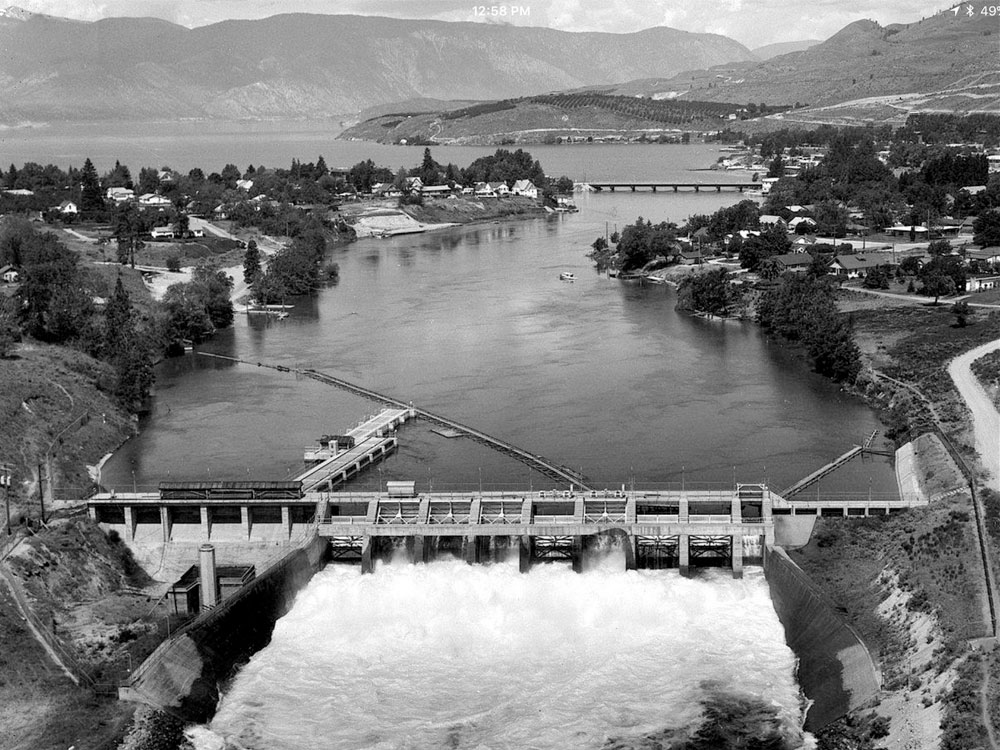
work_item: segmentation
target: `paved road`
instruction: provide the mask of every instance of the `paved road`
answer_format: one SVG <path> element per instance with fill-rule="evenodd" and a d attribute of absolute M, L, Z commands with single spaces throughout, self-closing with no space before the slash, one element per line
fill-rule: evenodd
<path fill-rule="evenodd" d="M 978 347 L 956 358 L 949 364 L 948 371 L 958 390 L 970 410 L 975 438 L 975 447 L 983 466 L 989 474 L 988 486 L 1000 492 L 1000 415 L 983 386 L 972 372 L 971 366 L 974 361 L 991 352 L 1000 350 L 1000 339 Z"/>

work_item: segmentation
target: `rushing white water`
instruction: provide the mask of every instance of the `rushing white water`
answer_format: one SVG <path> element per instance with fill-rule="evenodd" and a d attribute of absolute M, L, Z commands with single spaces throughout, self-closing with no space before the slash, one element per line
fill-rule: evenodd
<path fill-rule="evenodd" d="M 525 575 L 509 564 L 467 565 L 458 561 L 380 566 L 374 575 L 362 576 L 357 567 L 331 566 L 317 574 L 276 626 L 272 642 L 243 669 L 225 695 L 210 728 L 197 728 L 190 733 L 198 749 L 230 747 L 273 750 L 309 748 L 467 748 L 471 749 L 582 748 L 659 746 L 641 743 L 644 736 L 670 728 L 695 728 L 702 723 L 703 699 L 730 691 L 754 697 L 775 708 L 790 748 L 800 746 L 801 697 L 794 679 L 795 657 L 786 645 L 761 572 L 753 569 L 740 581 L 721 569 L 687 580 L 674 571 L 624 572 L 621 559 L 601 567 L 579 575 L 563 565 L 538 565 Z"/>

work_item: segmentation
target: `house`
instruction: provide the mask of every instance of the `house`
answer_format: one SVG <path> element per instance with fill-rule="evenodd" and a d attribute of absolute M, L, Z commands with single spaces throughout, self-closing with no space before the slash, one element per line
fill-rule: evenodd
<path fill-rule="evenodd" d="M 831 265 L 831 270 L 835 275 L 851 279 L 865 277 L 870 270 L 879 266 L 896 267 L 897 263 L 893 253 L 873 252 L 875 253 L 862 253 L 850 255 L 839 255 L 835 257 Z"/>
<path fill-rule="evenodd" d="M 33 196 L 34 192 L 30 190 L 21 188 L 22 189 L 7 189 L 3 191 L 4 194 L 14 196 L 20 196 L 24 197 Z"/>
<path fill-rule="evenodd" d="M 529 180 L 516 180 L 511 191 L 514 195 L 528 197 L 534 199 L 538 199 L 538 188 Z"/>
<path fill-rule="evenodd" d="M 172 227 L 166 226 L 168 227 L 154 227 L 150 232 L 151 237 L 155 240 L 158 239 L 174 239 L 175 233 Z"/>
<path fill-rule="evenodd" d="M 679 254 L 679 264 L 686 265 L 699 264 L 703 262 L 704 258 L 701 249 L 690 249 L 688 250 L 682 250 Z"/>
<path fill-rule="evenodd" d="M 809 217 L 799 216 L 794 218 L 789 222 L 788 227 L 791 230 L 797 232 L 800 225 L 803 225 L 807 228 L 812 228 L 816 226 L 815 220 Z"/>
<path fill-rule="evenodd" d="M 496 195 L 489 183 L 483 182 L 477 182 L 474 187 L 474 195 L 481 197 L 496 197 Z"/>
<path fill-rule="evenodd" d="M 702 244 L 710 242 L 710 238 L 708 230 L 706 227 L 700 227 L 691 235 L 690 240 L 697 243 Z"/>
<path fill-rule="evenodd" d="M 1000 276 L 971 276 L 966 279 L 966 291 L 971 292 L 982 292 L 996 289 L 1000 289 Z"/>
<path fill-rule="evenodd" d="M 475 192 L 473 187 L 466 186 L 461 188 L 461 194 L 464 195 L 471 195 Z"/>
<path fill-rule="evenodd" d="M 974 186 L 964 186 L 958 189 L 972 195 L 976 195 L 986 190 L 986 185 L 976 185 Z"/>
<path fill-rule="evenodd" d="M 793 252 L 772 256 L 773 260 L 785 271 L 805 272 L 811 264 L 813 259 L 812 255 L 806 252 Z"/>
<path fill-rule="evenodd" d="M 889 235 L 896 236 L 907 236 L 912 232 L 918 236 L 926 235 L 928 231 L 926 227 L 918 225 L 893 225 L 895 226 L 885 228 L 884 232 Z"/>
<path fill-rule="evenodd" d="M 116 204 L 120 204 L 131 201 L 135 198 L 135 194 L 133 190 L 123 187 L 109 187 L 106 192 L 106 199 L 115 203 Z"/>
<path fill-rule="evenodd" d="M 993 265 L 1000 264 L 1000 247 L 988 247 L 984 248 L 967 250 L 965 254 L 967 260 L 975 260 Z"/>
<path fill-rule="evenodd" d="M 60 214 L 67 215 L 74 215 L 78 214 L 78 207 L 74 202 L 66 200 L 61 203 L 58 208 Z"/>
<path fill-rule="evenodd" d="M 254 184 L 253 180 L 243 179 L 238 179 L 235 184 L 237 190 L 248 191 L 252 188 Z"/>
<path fill-rule="evenodd" d="M 421 192 L 423 188 L 423 184 L 420 177 L 406 177 L 405 188 L 407 192 Z"/>
<path fill-rule="evenodd" d="M 5 283 L 14 283 L 18 281 L 18 273 L 12 265 L 4 265 L 0 270 L 0 279 Z"/>
<path fill-rule="evenodd" d="M 165 169 L 160 169 L 157 176 L 159 182 L 164 183 L 162 182 L 170 183 L 174 182 L 174 176 L 172 172 Z"/>
<path fill-rule="evenodd" d="M 434 186 L 423 186 L 420 190 L 421 195 L 438 196 L 446 196 L 451 194 L 451 188 L 447 185 L 436 185 Z"/>
<path fill-rule="evenodd" d="M 148 193 L 140 196 L 138 200 L 140 207 L 147 208 L 152 208 L 161 210 L 169 207 L 172 205 L 170 200 L 164 196 Z"/>
<path fill-rule="evenodd" d="M 759 218 L 759 223 L 761 227 L 782 227 L 786 226 L 785 220 L 776 215 L 761 215 Z"/>
<path fill-rule="evenodd" d="M 497 197 L 502 197 L 510 194 L 510 190 L 504 181 L 496 182 L 489 183 L 489 186 L 493 192 Z"/>

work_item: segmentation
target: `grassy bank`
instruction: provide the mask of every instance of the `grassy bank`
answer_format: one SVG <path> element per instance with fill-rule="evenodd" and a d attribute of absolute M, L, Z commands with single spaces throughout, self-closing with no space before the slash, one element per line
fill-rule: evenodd
<path fill-rule="evenodd" d="M 865 640 L 882 668 L 885 692 L 875 711 L 889 720 L 890 734 L 882 743 L 852 733 L 852 726 L 865 723 L 860 716 L 850 717 L 823 737 L 819 748 L 916 747 L 955 749 L 977 747 L 987 735 L 980 689 L 1000 680 L 996 656 L 979 657 L 971 652 L 969 640 L 991 634 L 984 573 L 971 494 L 966 490 L 897 516 L 853 521 L 819 519 L 810 544 L 792 556 L 827 593 Z M 932 414 L 971 465 L 976 463 L 967 411 L 946 370 L 954 356 L 1000 336 L 1000 315 L 977 311 L 967 326 L 959 326 L 949 306 L 902 304 L 895 300 L 858 300 L 848 291 L 839 300 L 852 316 L 864 364 L 919 389 L 929 399 L 929 407 L 909 391 L 862 375 L 858 390 L 882 413 L 891 437 L 899 445 L 933 424 Z M 941 449 L 918 452 L 920 483 L 928 495 L 966 484 L 951 458 Z M 1000 503 L 993 510 L 995 534 L 1000 535 Z"/>
<path fill-rule="evenodd" d="M 547 215 L 537 200 L 518 196 L 509 197 L 476 199 L 469 198 L 439 199 L 424 198 L 424 205 L 411 205 L 403 207 L 404 211 L 418 221 L 426 224 L 455 223 L 467 224 L 484 221 L 539 216 Z"/>

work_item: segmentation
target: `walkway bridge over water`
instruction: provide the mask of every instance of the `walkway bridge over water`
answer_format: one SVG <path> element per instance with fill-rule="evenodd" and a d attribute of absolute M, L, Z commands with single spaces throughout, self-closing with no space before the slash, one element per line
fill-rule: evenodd
<path fill-rule="evenodd" d="M 386 405 L 406 410 L 414 416 L 451 430 L 526 464 L 543 475 L 555 480 L 567 482 L 584 490 L 592 489 L 579 471 L 560 465 L 541 456 L 527 451 L 501 439 L 451 419 L 414 406 L 401 400 L 340 378 L 311 369 L 301 369 L 248 361 L 228 356 L 198 352 L 202 356 L 273 369 L 284 372 L 292 372 L 347 391 Z"/>

